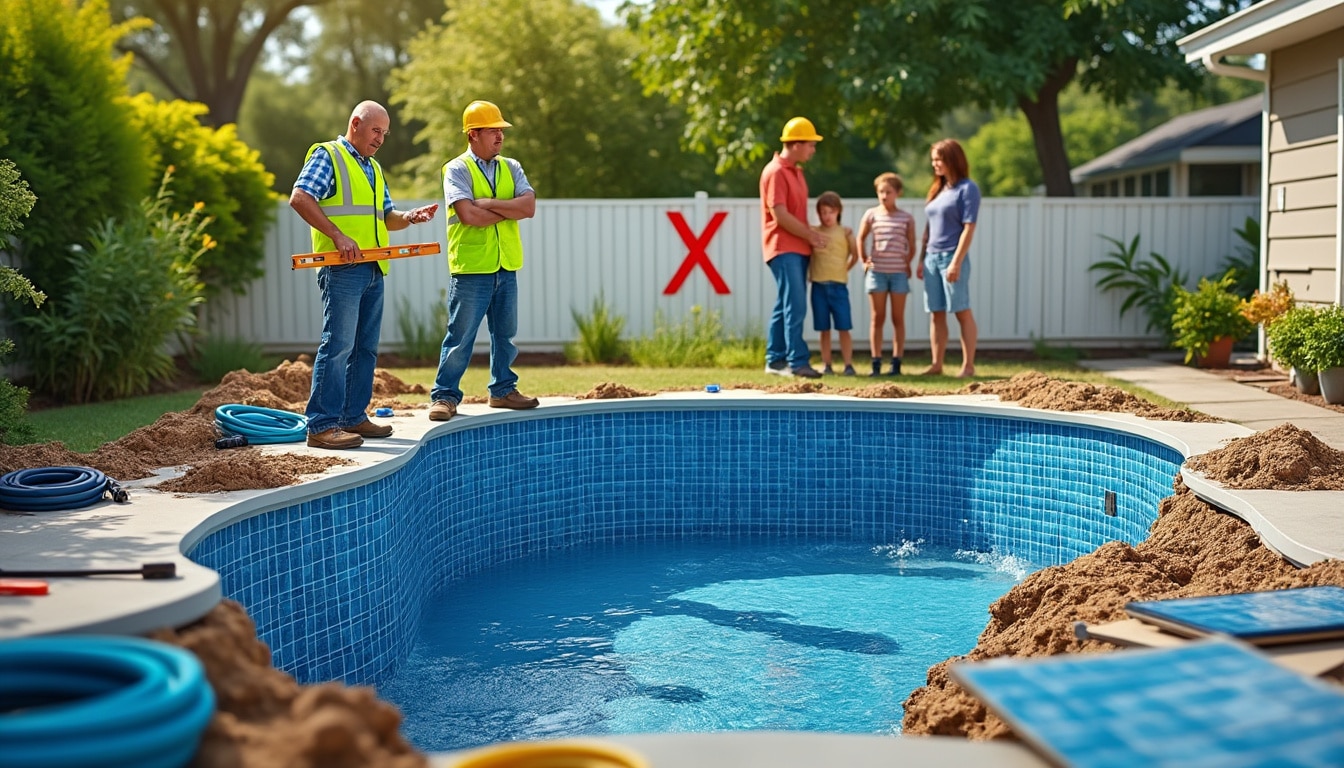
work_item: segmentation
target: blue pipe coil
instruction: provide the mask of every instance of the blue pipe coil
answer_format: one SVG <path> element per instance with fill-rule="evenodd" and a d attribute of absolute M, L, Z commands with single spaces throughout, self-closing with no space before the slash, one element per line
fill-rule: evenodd
<path fill-rule="evenodd" d="M 215 425 L 224 435 L 241 435 L 247 437 L 249 444 L 274 444 L 302 441 L 306 436 L 307 420 L 304 416 L 286 411 L 256 406 L 237 404 L 224 404 L 215 409 Z"/>
<path fill-rule="evenodd" d="M 109 479 L 100 471 L 89 467 L 69 466 L 59 466 L 16 470 L 0 476 L 0 507 L 16 511 L 39 511 L 77 509 L 92 505 L 102 499 L 105 491 L 109 489 Z"/>
<path fill-rule="evenodd" d="M 0 768 L 69 768 L 93 766 L 120 768 L 180 768 L 191 761 L 215 709 L 215 698 L 198 658 L 181 648 L 140 638 L 105 636 L 70 636 L 16 639 L 0 642 L 0 757 Z"/>

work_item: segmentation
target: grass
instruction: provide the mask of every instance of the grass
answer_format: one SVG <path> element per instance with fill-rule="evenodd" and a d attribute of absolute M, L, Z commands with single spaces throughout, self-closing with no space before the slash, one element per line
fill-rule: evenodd
<path fill-rule="evenodd" d="M 165 413 L 190 409 L 205 391 L 202 387 L 165 394 L 153 395 L 82 405 L 46 409 L 30 412 L 28 418 L 36 433 L 36 442 L 60 441 L 69 449 L 78 452 L 88 452 L 96 449 L 106 442 L 117 439 L 143 426 L 151 424 Z"/>
<path fill-rule="evenodd" d="M 581 395 L 603 382 L 615 382 L 640 391 L 699 390 L 708 384 L 772 386 L 787 381 L 764 373 L 763 365 L 750 368 L 654 368 L 608 365 L 515 366 L 521 391 L 533 396 Z M 100 403 L 34 411 L 28 416 L 37 433 L 37 442 L 60 441 L 73 451 L 88 452 L 153 422 L 164 413 L 190 409 L 204 390 L 198 388 L 171 393 Z M 1060 359 L 1008 360 L 978 359 L 976 380 L 1003 379 L 1032 369 L 1056 378 L 1114 386 L 1168 408 L 1181 406 L 1144 390 Z M 876 383 L 892 383 L 933 394 L 955 392 L 968 382 L 949 376 L 909 376 L 872 378 L 862 374 L 870 368 L 868 356 L 855 356 L 855 366 L 861 373 L 858 377 L 829 376 L 816 380 L 831 388 L 854 388 Z M 489 377 L 488 365 L 473 363 L 460 385 L 467 396 L 486 396 Z M 392 368 L 388 370 L 407 383 L 432 387 L 436 370 L 432 367 Z M 906 356 L 903 369 L 915 374 L 929 365 L 928 357 Z M 402 395 L 399 399 L 411 403 L 428 402 L 427 395 Z M 948 368 L 955 371 L 957 361 L 954 357 Z"/>

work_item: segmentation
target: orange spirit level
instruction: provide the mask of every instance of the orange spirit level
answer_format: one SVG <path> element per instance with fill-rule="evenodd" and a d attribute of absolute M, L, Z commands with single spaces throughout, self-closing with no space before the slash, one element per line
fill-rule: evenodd
<path fill-rule="evenodd" d="M 352 261 L 342 261 L 338 251 L 332 251 L 302 254 L 292 255 L 292 269 L 317 267 L 391 259 L 437 254 L 441 252 L 440 244 L 436 242 L 367 249 L 362 249 L 360 257 Z"/>

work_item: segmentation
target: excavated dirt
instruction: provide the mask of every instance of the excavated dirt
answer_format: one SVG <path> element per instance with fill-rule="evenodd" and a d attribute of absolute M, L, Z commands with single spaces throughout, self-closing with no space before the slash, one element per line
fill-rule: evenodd
<path fill-rule="evenodd" d="M 1344 453 L 1327 445 L 1310 433 L 1291 424 L 1285 424 L 1230 442 L 1223 448 L 1192 458 L 1188 463 L 1190 468 L 1227 487 L 1241 489 L 1310 490 L 1344 490 Z"/>
<path fill-rule="evenodd" d="M 652 396 L 657 393 L 632 388 L 613 382 L 601 382 L 588 392 L 578 395 L 578 399 L 620 399 Z"/>
<path fill-rule="evenodd" d="M 966 659 L 1110 651 L 1106 643 L 1076 640 L 1072 623 L 1120 620 L 1125 601 L 1331 584 L 1344 586 L 1344 563 L 1332 561 L 1297 570 L 1263 545 L 1247 525 L 1197 499 L 1177 479 L 1177 494 L 1163 502 L 1148 539 L 1134 548 L 1115 541 L 1067 565 L 1049 568 L 1030 576 L 990 607 L 990 622 Z M 285 766 L 424 766 L 428 763 L 398 735 L 399 713 L 368 689 L 329 684 L 302 686 L 270 666 L 270 655 L 241 606 L 226 600 L 199 623 L 157 637 L 186 647 L 202 659 L 221 703 L 193 765 L 207 767 L 267 768 Z M 302 412 L 312 368 L 300 359 L 263 374 L 233 373 L 188 411 L 166 415 L 153 424 L 87 454 L 72 453 L 59 444 L 0 448 L 0 470 L 67 464 L 94 466 L 120 480 L 149 476 L 156 468 L 189 465 L 187 474 L 158 486 L 176 494 L 277 487 L 345 460 L 332 457 L 263 454 L 254 448 L 216 451 L 213 411 L 217 405 L 237 402 Z M 1344 456 L 1299 429 L 1282 427 L 1239 440 L 1192 462 L 1193 467 L 1232 488 L 1344 489 Z M 972 383 L 962 393 L 993 394 L 1027 407 L 1057 410 L 1125 412 L 1156 420 L 1215 421 L 1201 414 L 1157 407 L 1115 388 L 1061 381 L 1030 371 L 1006 381 Z M 1008 727 L 950 680 L 947 669 L 954 658 L 930 668 L 926 684 L 906 701 L 904 731 L 911 734 L 956 734 L 973 738 L 1011 737 Z M 825 392 L 863 397 L 903 398 L 924 393 L 887 383 L 850 388 L 831 388 L 820 382 L 796 380 L 776 385 L 741 384 L 730 387 L 781 393 Z M 425 392 L 379 370 L 373 405 L 409 409 L 396 395 Z M 652 394 L 605 382 L 582 397 L 587 400 Z"/>

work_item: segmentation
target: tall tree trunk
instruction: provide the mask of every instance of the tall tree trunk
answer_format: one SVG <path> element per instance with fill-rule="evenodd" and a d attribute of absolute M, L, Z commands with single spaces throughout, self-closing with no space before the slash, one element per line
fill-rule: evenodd
<path fill-rule="evenodd" d="M 1047 197 L 1071 197 L 1075 195 L 1070 173 L 1071 169 L 1060 123 L 1058 98 L 1060 91 L 1076 76 L 1077 58 L 1070 58 L 1060 63 L 1048 77 L 1032 101 L 1024 97 L 1017 102 L 1031 127 L 1036 154 L 1042 173 Z"/>

